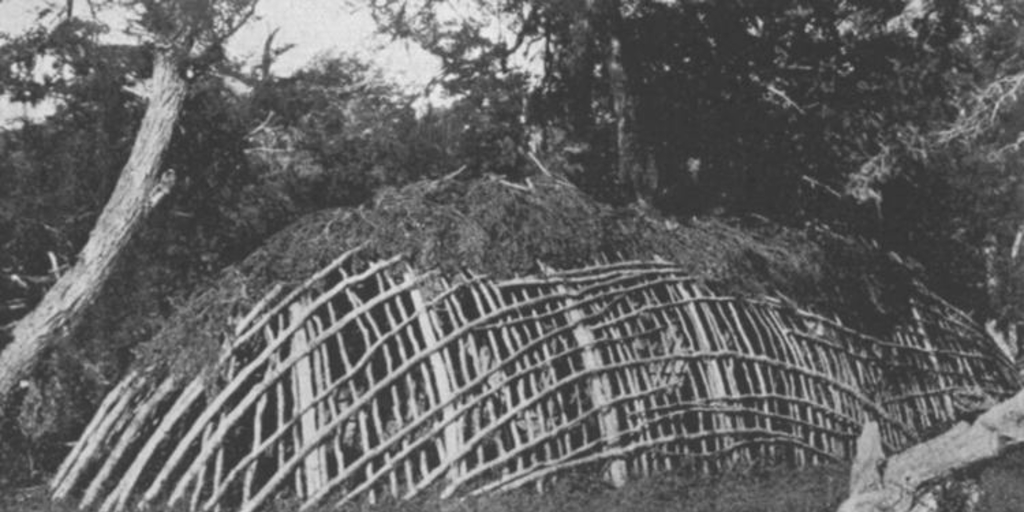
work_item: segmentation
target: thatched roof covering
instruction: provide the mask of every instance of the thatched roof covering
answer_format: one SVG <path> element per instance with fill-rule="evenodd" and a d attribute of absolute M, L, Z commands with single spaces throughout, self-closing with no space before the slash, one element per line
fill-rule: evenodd
<path fill-rule="evenodd" d="M 275 286 L 294 287 L 344 250 L 363 245 L 362 258 L 373 259 L 402 254 L 416 269 L 452 276 L 468 271 L 498 279 L 536 273 L 541 265 L 568 270 L 599 261 L 664 259 L 724 293 L 758 297 L 765 295 L 787 298 L 804 307 L 827 314 L 838 314 L 851 326 L 878 334 L 889 331 L 907 311 L 912 272 L 868 246 L 823 230 L 799 230 L 779 226 L 762 219 L 729 222 L 717 219 L 695 219 L 679 222 L 631 207 L 613 207 L 597 202 L 566 181 L 539 175 L 523 183 L 511 183 L 496 177 L 465 181 L 444 178 L 381 191 L 372 205 L 321 211 L 301 219 L 277 234 L 240 264 L 227 269 L 213 285 L 187 300 L 156 337 L 140 349 L 142 365 L 171 362 L 177 373 L 193 374 L 217 352 L 220 341 L 228 336 L 232 318 L 247 310 Z"/>

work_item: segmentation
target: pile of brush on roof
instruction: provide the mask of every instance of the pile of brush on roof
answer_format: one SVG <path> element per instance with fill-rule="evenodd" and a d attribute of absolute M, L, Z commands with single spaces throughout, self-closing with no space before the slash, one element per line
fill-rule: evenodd
<path fill-rule="evenodd" d="M 615 207 L 599 203 L 568 182 L 555 177 L 535 176 L 517 184 L 494 176 L 471 180 L 445 179 L 418 182 L 399 188 L 383 188 L 372 205 L 321 211 L 302 218 L 275 235 L 241 263 L 224 271 L 213 285 L 190 298 L 166 322 L 160 334 L 139 349 L 142 364 L 171 361 L 175 372 L 193 374 L 215 355 L 233 316 L 247 311 L 274 286 L 295 286 L 345 250 L 362 245 L 361 255 L 368 260 L 403 254 L 417 269 L 451 275 L 469 272 L 499 278 L 534 273 L 540 264 L 564 270 L 600 261 L 664 259 L 681 265 L 720 293 L 749 296 L 772 295 L 828 315 L 837 315 L 846 323 L 865 332 L 884 333 L 907 311 L 913 275 L 903 264 L 859 241 L 844 238 L 826 230 L 803 230 L 783 227 L 760 218 L 729 221 L 715 218 L 676 221 L 633 206 Z"/>

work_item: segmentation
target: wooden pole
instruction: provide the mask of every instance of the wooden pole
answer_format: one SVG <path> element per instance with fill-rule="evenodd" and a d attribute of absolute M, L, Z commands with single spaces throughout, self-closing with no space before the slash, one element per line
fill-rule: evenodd
<path fill-rule="evenodd" d="M 565 286 L 560 285 L 557 290 L 566 296 L 566 319 L 574 326 L 572 334 L 578 344 L 583 350 L 581 354 L 584 370 L 596 372 L 589 380 L 588 386 L 593 408 L 599 410 L 599 421 L 601 436 L 605 445 L 604 449 L 611 451 L 614 446 L 619 444 L 620 428 L 618 421 L 616 408 L 609 407 L 612 396 L 611 388 L 606 374 L 601 371 L 604 364 L 594 334 L 584 323 L 584 312 L 572 306 L 576 303 Z M 613 486 L 618 487 L 625 485 L 627 476 L 625 459 L 615 459 L 609 463 L 605 476 Z"/>

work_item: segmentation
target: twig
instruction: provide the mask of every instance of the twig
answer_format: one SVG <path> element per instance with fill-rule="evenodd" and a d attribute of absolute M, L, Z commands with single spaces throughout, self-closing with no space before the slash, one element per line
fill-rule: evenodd
<path fill-rule="evenodd" d="M 62 273 L 61 271 L 61 267 L 57 258 L 52 251 L 47 251 L 47 255 L 51 266 L 51 272 L 55 279 L 59 279 Z"/>
<path fill-rule="evenodd" d="M 765 87 L 768 92 L 780 98 L 785 105 L 795 109 L 801 114 L 805 115 L 806 111 L 798 104 L 788 96 L 785 92 L 771 84 L 766 84 Z"/>
<path fill-rule="evenodd" d="M 1014 240 L 1011 250 L 1011 261 L 1016 261 L 1020 253 L 1021 246 L 1024 241 L 1024 223 L 1018 229 L 1016 234 Z"/>
<path fill-rule="evenodd" d="M 275 114 L 272 110 L 261 123 L 256 127 L 251 130 L 246 134 L 245 139 L 248 139 L 254 136 L 263 130 L 269 125 Z"/>
<path fill-rule="evenodd" d="M 459 175 L 467 169 L 467 165 L 463 165 L 456 170 L 442 177 L 440 181 L 444 181 L 453 179 Z"/>
<path fill-rule="evenodd" d="M 539 169 L 542 173 L 549 177 L 553 176 L 549 169 L 540 161 L 533 151 L 527 151 L 528 156 Z"/>
<path fill-rule="evenodd" d="M 503 179 L 499 179 L 498 181 L 501 185 L 519 190 L 525 192 L 530 192 L 533 190 L 526 186 L 516 184 Z"/>
<path fill-rule="evenodd" d="M 822 189 L 825 191 L 838 198 L 842 198 L 844 196 L 840 192 L 818 180 L 806 175 L 802 175 L 801 179 L 809 184 L 813 187 Z"/>

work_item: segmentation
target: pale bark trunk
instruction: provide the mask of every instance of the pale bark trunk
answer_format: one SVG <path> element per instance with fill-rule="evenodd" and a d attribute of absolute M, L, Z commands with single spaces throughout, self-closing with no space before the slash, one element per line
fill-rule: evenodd
<path fill-rule="evenodd" d="M 623 22 L 620 0 L 588 0 L 590 15 L 597 18 L 591 23 L 591 27 L 604 27 L 597 32 L 605 39 L 605 49 L 604 62 L 616 123 L 616 143 L 618 156 L 617 169 L 619 181 L 631 188 L 637 198 L 650 202 L 657 188 L 657 175 L 646 163 L 637 133 L 636 108 L 635 98 L 630 90 L 630 81 L 624 62 L 621 34 Z"/>
<path fill-rule="evenodd" d="M 982 248 L 985 266 L 985 284 L 991 317 L 985 320 L 986 331 L 1013 361 L 1017 361 L 1020 352 L 1019 317 L 1015 314 L 1008 314 L 1004 311 L 1008 305 L 1006 302 L 1005 289 L 1016 273 L 1020 265 L 1019 260 L 1024 239 L 1024 223 L 1017 228 L 1012 244 L 1009 248 L 1009 259 L 1000 263 L 1000 253 L 1006 250 L 1000 247 L 997 237 L 993 234 L 987 236 Z"/>
<path fill-rule="evenodd" d="M 618 35 L 612 32 L 608 42 L 609 46 L 607 60 L 608 77 L 616 120 L 616 139 L 618 158 L 618 172 L 620 181 L 629 185 L 638 198 L 650 201 L 657 187 L 656 178 L 647 170 L 636 132 L 636 107 L 634 99 L 629 89 L 629 80 L 623 64 L 622 44 Z"/>
<path fill-rule="evenodd" d="M 0 417 L 8 416 L 13 392 L 45 352 L 70 337 L 79 325 L 85 311 L 95 300 L 127 244 L 160 200 L 169 192 L 174 180 L 173 172 L 161 173 L 161 163 L 172 136 L 187 90 L 187 84 L 178 72 L 176 58 L 158 51 L 155 59 L 148 106 L 129 158 L 112 193 L 74 266 L 54 284 L 35 309 L 14 326 L 12 342 L 0 352 Z"/>
<path fill-rule="evenodd" d="M 839 512 L 934 512 L 942 507 L 934 493 L 928 490 L 929 485 L 948 477 L 956 471 L 996 458 L 1024 441 L 1024 391 L 1007 400 L 995 405 L 970 424 L 962 421 L 942 435 L 887 458 L 882 455 L 881 438 L 877 423 L 867 423 L 857 445 L 857 453 L 851 480 L 851 496 L 838 508 Z"/>

